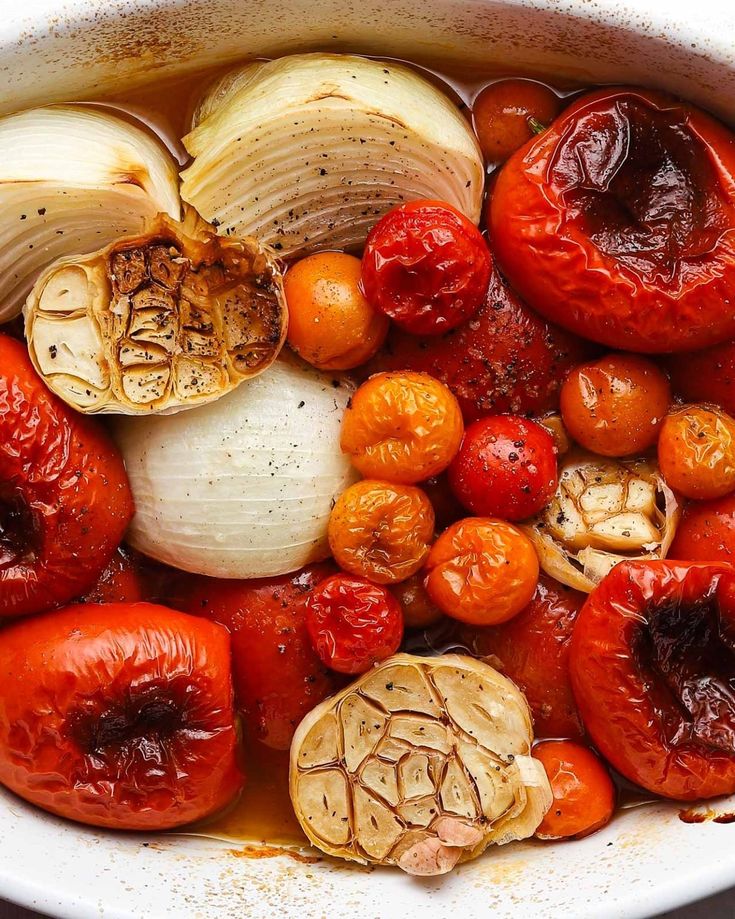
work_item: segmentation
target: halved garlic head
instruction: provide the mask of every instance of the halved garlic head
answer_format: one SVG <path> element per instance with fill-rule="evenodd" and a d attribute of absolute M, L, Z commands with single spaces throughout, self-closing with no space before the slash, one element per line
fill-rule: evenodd
<path fill-rule="evenodd" d="M 191 211 L 181 225 L 161 215 L 144 235 L 117 241 L 94 254 L 61 259 L 44 272 L 30 293 L 25 310 L 26 335 L 32 363 L 52 391 L 81 412 L 168 413 L 212 401 L 267 368 L 277 356 L 285 336 L 287 315 L 280 273 L 273 259 L 254 239 L 221 238 Z"/>
<path fill-rule="evenodd" d="M 502 844 L 532 836 L 551 803 L 551 793 L 544 767 L 530 756 L 533 734 L 527 701 L 513 683 L 483 662 L 455 654 L 429 658 L 402 654 L 392 657 L 313 710 L 299 725 L 291 746 L 290 795 L 298 819 L 310 842 L 328 854 L 365 863 L 394 865 L 413 875 L 433 875 L 448 872 L 459 862 L 477 857 L 490 844 Z"/>
<path fill-rule="evenodd" d="M 557 492 L 542 513 L 523 528 L 536 547 L 542 568 L 556 579 L 578 590 L 590 592 L 615 565 L 623 560 L 638 559 L 646 560 L 664 558 L 673 539 L 680 514 L 678 500 L 663 479 L 654 460 L 645 458 L 616 460 L 574 450 L 560 464 Z"/>
<path fill-rule="evenodd" d="M 92 251 L 123 235 L 142 234 L 147 222 L 161 211 L 178 220 L 180 214 L 177 165 L 163 145 L 147 130 L 97 107 L 51 105 L 0 118 L 0 324 L 20 314 L 26 296 L 42 270 L 60 257 Z"/>
<path fill-rule="evenodd" d="M 194 161 L 182 174 L 182 197 L 225 233 L 254 235 L 288 256 L 326 248 L 342 249 L 361 246 L 370 227 L 392 206 L 417 198 L 439 199 L 452 204 L 477 224 L 480 216 L 484 181 L 483 159 L 470 125 L 450 99 L 416 72 L 402 66 L 353 56 L 317 53 L 293 55 L 268 62 L 255 62 L 226 75 L 213 85 L 198 106 L 192 131 L 182 140 Z"/>

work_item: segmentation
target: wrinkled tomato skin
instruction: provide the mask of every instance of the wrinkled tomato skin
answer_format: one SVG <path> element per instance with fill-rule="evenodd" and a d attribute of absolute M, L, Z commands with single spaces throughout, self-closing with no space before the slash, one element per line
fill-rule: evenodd
<path fill-rule="evenodd" d="M 44 611 L 79 596 L 93 585 L 113 555 L 133 514 L 133 503 L 123 463 L 115 446 L 97 423 L 75 412 L 50 393 L 34 372 L 24 344 L 0 334 L 0 616 L 17 616 Z"/>
<path fill-rule="evenodd" d="M 728 341 L 703 350 L 675 355 L 667 359 L 666 366 L 671 378 L 671 382 L 675 393 L 687 402 L 704 402 L 718 405 L 731 415 L 735 415 L 735 341 Z"/>
<path fill-rule="evenodd" d="M 489 659 L 489 663 L 513 680 L 526 697 L 533 715 L 535 735 L 543 737 L 580 738 L 584 733 L 572 691 L 569 673 L 569 649 L 575 621 L 586 596 L 542 573 L 533 598 L 514 619 L 500 625 L 480 628 L 464 627 L 459 633 L 460 642 L 468 647 L 475 655 Z"/>
<path fill-rule="evenodd" d="M 735 143 L 730 130 L 697 108 L 655 91 L 611 87 L 583 95 L 560 115 L 545 132 L 516 151 L 499 174 L 490 205 L 490 233 L 496 258 L 511 282 L 531 307 L 563 327 L 613 348 L 652 353 L 691 350 L 715 344 L 735 336 Z"/>
<path fill-rule="evenodd" d="M 315 586 L 335 571 L 331 564 L 309 566 L 296 573 L 270 578 L 247 580 L 233 580 L 197 577 L 187 581 L 185 589 L 176 605 L 194 614 L 206 617 L 225 626 L 231 632 L 235 693 L 238 707 L 242 710 L 249 736 L 274 749 L 288 750 L 295 729 L 305 714 L 336 689 L 335 677 L 325 668 L 312 648 L 305 624 L 305 601 Z"/>
<path fill-rule="evenodd" d="M 96 582 L 79 601 L 89 603 L 106 603 L 139 602 L 152 599 L 141 560 L 135 552 L 126 547 L 119 546 L 109 563 Z"/>
<path fill-rule="evenodd" d="M 229 637 L 225 628 L 154 604 L 138 604 L 76 605 L 16 623 L 4 630 L 0 653 L 0 781 L 21 797 L 59 816 L 100 827 L 134 830 L 160 830 L 191 823 L 223 808 L 238 792 L 244 780 L 238 764 L 230 667 Z"/>
<path fill-rule="evenodd" d="M 677 531 L 668 553 L 669 558 L 690 561 L 721 561 L 735 563 L 735 493 L 716 500 L 691 502 L 685 506 Z"/>
<path fill-rule="evenodd" d="M 735 655 L 731 652 L 735 627 L 735 571 L 728 563 L 623 562 L 613 569 L 587 599 L 578 616 L 571 643 L 570 672 L 573 691 L 586 731 L 604 758 L 627 779 L 656 794 L 680 800 L 695 800 L 735 793 L 735 713 L 720 698 L 713 699 L 708 683 L 714 679 L 709 666 L 697 671 L 696 649 L 692 644 L 677 659 L 681 641 L 689 641 L 698 605 L 715 596 L 719 609 L 719 631 L 728 648 L 721 666 L 730 682 L 735 674 Z M 672 633 L 657 662 L 641 651 L 644 630 L 651 630 L 656 610 L 669 610 Z M 668 681 L 687 678 L 693 666 L 696 675 L 675 695 Z M 703 709 L 686 714 L 684 698 Z"/>
<path fill-rule="evenodd" d="M 591 355 L 591 346 L 568 332 L 550 324 L 527 307 L 497 272 L 493 271 L 485 302 L 471 319 L 450 332 L 440 336 L 416 337 L 394 327 L 390 331 L 385 347 L 368 366 L 370 372 L 409 370 L 428 373 L 447 385 L 457 398 L 466 421 L 470 422 L 486 414 L 509 413 L 539 415 L 557 408 L 561 384 L 568 371 Z"/>

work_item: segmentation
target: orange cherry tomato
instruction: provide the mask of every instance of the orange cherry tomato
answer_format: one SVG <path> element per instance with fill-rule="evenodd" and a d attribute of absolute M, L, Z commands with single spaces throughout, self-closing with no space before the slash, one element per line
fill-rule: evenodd
<path fill-rule="evenodd" d="M 427 558 L 425 585 L 430 598 L 446 615 L 472 625 L 494 625 L 509 620 L 523 609 L 533 596 L 539 578 L 539 564 L 533 545 L 521 531 L 507 522 L 492 518 L 465 518 L 452 525 L 437 539 Z"/>
<path fill-rule="evenodd" d="M 611 818 L 615 807 L 615 789 L 607 768 L 591 750 L 573 741 L 543 741 L 533 748 L 533 756 L 543 764 L 550 782 L 554 802 L 536 831 L 537 838 L 551 840 L 584 837 L 605 826 Z"/>
<path fill-rule="evenodd" d="M 655 444 L 671 401 L 670 386 L 664 373 L 649 360 L 632 354 L 609 354 L 596 361 L 579 366 L 570 372 L 562 386 L 560 400 L 562 418 L 567 430 L 574 440 L 590 451 L 604 456 L 621 457 L 644 451 Z"/>
<path fill-rule="evenodd" d="M 701 502 L 690 502 L 685 507 L 674 538 L 668 553 L 668 558 L 686 561 L 725 561 L 735 563 L 735 493 L 719 499 Z"/>
<path fill-rule="evenodd" d="M 456 399 L 446 386 L 427 374 L 410 372 L 378 373 L 368 379 L 356 392 L 344 416 L 341 435 L 341 450 L 350 455 L 352 463 L 364 476 L 404 484 L 412 484 L 436 475 L 446 469 L 459 448 L 464 430 L 461 412 Z"/>
<path fill-rule="evenodd" d="M 428 555 L 434 532 L 434 512 L 430 501 L 424 492 L 414 487 L 373 480 L 363 480 L 349 487 L 338 499 L 331 513 L 328 526 L 328 538 L 333 557 L 339 566 L 350 573 L 361 576 L 380 584 L 397 583 L 418 571 Z"/>
<path fill-rule="evenodd" d="M 484 88 L 473 103 L 472 110 L 473 125 L 485 159 L 489 163 L 501 163 L 554 119 L 561 109 L 562 101 L 550 88 L 534 80 L 522 79 L 505 79 L 492 83 Z"/>
<path fill-rule="evenodd" d="M 435 624 L 443 618 L 443 612 L 431 601 L 424 584 L 424 576 L 422 572 L 418 572 L 405 580 L 391 587 L 391 591 L 398 601 L 403 611 L 403 618 L 405 627 L 411 629 L 423 629 Z"/>
<path fill-rule="evenodd" d="M 361 262 L 354 256 L 339 252 L 322 252 L 304 258 L 290 267 L 284 278 L 284 287 L 289 314 L 288 343 L 307 362 L 322 370 L 346 370 L 359 366 L 375 354 L 385 338 L 389 325 L 389 319 L 371 306 L 364 297 L 359 287 Z"/>
<path fill-rule="evenodd" d="M 660 469 L 670 487 L 687 498 L 705 500 L 722 497 L 735 489 L 735 419 L 714 406 L 698 405 L 688 405 L 677 409 L 667 416 L 662 426 L 659 438 L 658 455 Z"/>

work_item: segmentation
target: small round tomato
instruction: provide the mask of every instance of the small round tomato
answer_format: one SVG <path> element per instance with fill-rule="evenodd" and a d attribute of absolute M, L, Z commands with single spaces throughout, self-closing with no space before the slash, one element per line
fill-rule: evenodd
<path fill-rule="evenodd" d="M 391 591 L 401 605 L 405 627 L 411 629 L 423 629 L 435 624 L 442 619 L 443 613 L 432 601 L 428 595 L 424 583 L 424 577 L 422 572 L 418 572 L 407 579 L 393 586 Z"/>
<path fill-rule="evenodd" d="M 442 202 L 418 200 L 397 207 L 387 213 L 373 228 L 367 238 L 362 261 L 361 285 L 368 302 L 408 332 L 420 335 L 437 335 L 456 327 L 475 313 L 484 301 L 490 279 L 492 260 L 488 247 L 476 226 L 455 208 Z"/>
<path fill-rule="evenodd" d="M 464 627 L 459 638 L 475 655 L 488 658 L 491 664 L 513 680 L 526 697 L 532 712 L 536 735 L 551 737 L 580 737 L 583 732 L 571 687 L 568 664 L 570 643 L 575 622 L 586 595 L 570 588 L 542 573 L 533 597 L 526 607 L 510 621 L 493 627 Z"/>
<path fill-rule="evenodd" d="M 552 436 L 544 427 L 532 421 L 515 416 L 490 416 L 474 422 L 467 428 L 461 447 L 449 469 L 449 481 L 456 496 L 473 514 L 484 516 L 495 516 L 514 521 L 522 520 L 537 514 L 550 500 L 557 486 L 557 472 L 556 451 Z"/>
<path fill-rule="evenodd" d="M 404 484 L 411 484 L 436 475 L 446 469 L 459 448 L 463 433 L 463 421 L 457 401 L 447 387 L 427 374 L 405 372 L 376 374 L 359 387 L 344 415 L 341 434 L 341 450 L 350 455 L 352 463 L 364 476 Z"/>
<path fill-rule="evenodd" d="M 490 84 L 482 90 L 472 105 L 473 125 L 485 160 L 489 163 L 502 163 L 520 147 L 544 128 L 557 116 L 561 107 L 561 99 L 546 85 L 530 79 L 504 79 Z"/>
<path fill-rule="evenodd" d="M 455 496 L 449 484 L 447 473 L 445 472 L 422 481 L 421 487 L 431 502 L 434 511 L 436 531 L 440 531 L 465 515 L 465 510 Z"/>
<path fill-rule="evenodd" d="M 336 689 L 333 675 L 325 669 L 312 647 L 305 623 L 307 598 L 317 585 L 334 572 L 332 564 L 312 565 L 298 572 L 271 578 L 244 580 L 186 576 L 174 601 L 181 609 L 207 618 L 226 626 L 231 633 L 234 683 L 237 706 L 243 714 L 250 736 L 275 749 L 288 750 L 295 729 L 303 716 Z"/>
<path fill-rule="evenodd" d="M 533 545 L 520 530 L 506 522 L 490 518 L 465 518 L 452 525 L 437 539 L 427 558 L 425 585 L 430 598 L 447 616 L 474 625 L 494 625 L 509 620 L 523 609 L 533 596 L 539 578 L 539 564 Z"/>
<path fill-rule="evenodd" d="M 644 451 L 655 444 L 671 401 L 670 386 L 664 373 L 649 360 L 632 354 L 609 354 L 596 361 L 579 366 L 570 372 L 561 388 L 560 403 L 562 418 L 567 430 L 574 440 L 590 451 L 604 456 L 621 457 Z"/>
<path fill-rule="evenodd" d="M 39 612 L 69 601 L 91 588 L 112 557 L 133 514 L 133 501 L 122 459 L 106 432 L 94 421 L 72 410 L 46 388 L 31 365 L 25 345 L 0 333 L 0 616 L 14 616 Z"/>
<path fill-rule="evenodd" d="M 640 562 L 626 561 L 616 565 L 589 596 L 577 618 L 570 648 L 570 674 L 575 698 L 587 733 L 605 759 L 627 779 L 656 794 L 682 800 L 695 800 L 735 793 L 735 702 L 732 691 L 735 674 L 735 570 L 727 563 Z"/>
<path fill-rule="evenodd" d="M 735 493 L 719 499 L 708 501 L 688 503 L 685 507 L 673 541 L 668 552 L 668 558 L 690 561 L 725 561 L 735 563 Z"/>
<path fill-rule="evenodd" d="M 96 582 L 85 594 L 81 602 L 94 603 L 106 603 L 139 602 L 149 599 L 147 585 L 139 558 L 136 553 L 126 547 L 119 546 L 109 563 Z"/>
<path fill-rule="evenodd" d="M 509 280 L 531 307 L 565 328 L 613 348 L 654 353 L 691 350 L 716 344 L 735 336 L 735 245 L 735 136 L 727 127 L 694 106 L 658 92 L 631 88 L 607 87 L 578 97 L 542 134 L 514 153 L 500 171 L 490 200 L 489 221 L 493 252 Z"/>
<path fill-rule="evenodd" d="M 666 360 L 666 367 L 671 377 L 672 386 L 676 394 L 688 402 L 703 402 L 717 405 L 735 417 L 735 340 L 730 340 L 700 351 L 682 353 L 672 356 Z"/>
<path fill-rule="evenodd" d="M 330 515 L 328 526 L 329 547 L 337 564 L 346 571 L 380 584 L 397 583 L 418 571 L 427 557 L 434 532 L 434 512 L 430 501 L 424 492 L 414 487 L 373 480 L 363 480 L 347 488 L 338 499 Z"/>
<path fill-rule="evenodd" d="M 358 366 L 373 356 L 383 342 L 388 330 L 389 320 L 367 302 L 359 287 L 361 263 L 355 256 L 339 252 L 320 252 L 302 259 L 290 267 L 284 278 L 284 288 L 288 310 L 288 343 L 305 360 L 317 368 L 325 370 L 347 370 Z"/>
<path fill-rule="evenodd" d="M 15 623 L 4 630 L 0 651 L 0 782 L 18 795 L 55 814 L 91 825 L 120 829 L 159 831 L 201 819 L 225 807 L 241 789 L 243 778 L 239 766 L 230 666 L 230 639 L 224 627 L 150 603 L 77 605 Z"/>
<path fill-rule="evenodd" d="M 692 405 L 679 408 L 667 416 L 661 428 L 658 446 L 659 467 L 666 481 L 670 487 L 684 496 L 693 499 L 706 500 L 721 497 L 735 489 L 735 419 L 713 406 Z"/>
<path fill-rule="evenodd" d="M 371 372 L 407 370 L 428 373 L 448 386 L 457 398 L 466 421 L 471 421 L 486 414 L 510 413 L 539 415 L 556 408 L 562 381 L 567 371 L 590 356 L 590 346 L 575 336 L 548 323 L 528 308 L 508 286 L 497 272 L 493 271 L 485 302 L 471 319 L 450 332 L 439 336 L 417 337 L 392 326 L 385 346 L 368 366 Z"/>
<path fill-rule="evenodd" d="M 340 673 L 355 674 L 366 672 L 376 663 L 389 657 L 398 650 L 403 636 L 403 620 L 399 603 L 386 588 L 351 575 L 337 574 L 324 581 L 315 588 L 306 602 L 306 626 L 313 646 L 323 664 Z"/>
<path fill-rule="evenodd" d="M 591 750 L 575 742 L 563 740 L 542 742 L 533 747 L 533 756 L 542 763 L 549 779 L 553 798 L 552 805 L 534 834 L 538 838 L 548 840 L 584 837 L 605 826 L 611 819 L 615 806 L 615 788 L 607 768 Z"/>

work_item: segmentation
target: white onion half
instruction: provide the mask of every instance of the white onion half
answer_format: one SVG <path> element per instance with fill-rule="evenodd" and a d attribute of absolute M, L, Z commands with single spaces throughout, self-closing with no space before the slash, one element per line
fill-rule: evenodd
<path fill-rule="evenodd" d="M 369 229 L 383 213 L 400 202 L 420 198 L 438 198 L 454 205 L 476 223 L 480 216 L 484 179 L 483 159 L 473 132 L 457 108 L 442 92 L 409 68 L 348 55 L 304 54 L 251 64 L 220 79 L 200 102 L 193 130 L 183 140 L 194 161 L 182 174 L 182 197 L 223 232 L 255 236 L 289 256 L 320 248 L 352 248 L 362 244 Z"/>
<path fill-rule="evenodd" d="M 59 257 L 85 253 L 100 248 L 120 236 L 142 234 L 146 221 L 162 212 L 177 220 L 181 214 L 176 165 L 164 146 L 146 131 L 101 109 L 72 105 L 39 108 L 0 118 L 0 322 L 8 321 L 20 312 L 24 301 L 39 273 Z"/>
<path fill-rule="evenodd" d="M 357 477 L 339 446 L 340 424 L 353 386 L 289 360 L 280 359 L 264 373 L 213 403 L 176 415 L 119 419 L 115 430 L 125 461 L 137 509 L 127 539 L 135 548 L 152 557 L 186 571 L 227 578 L 254 578 L 286 573 L 329 556 L 326 527 L 333 500 Z"/>

